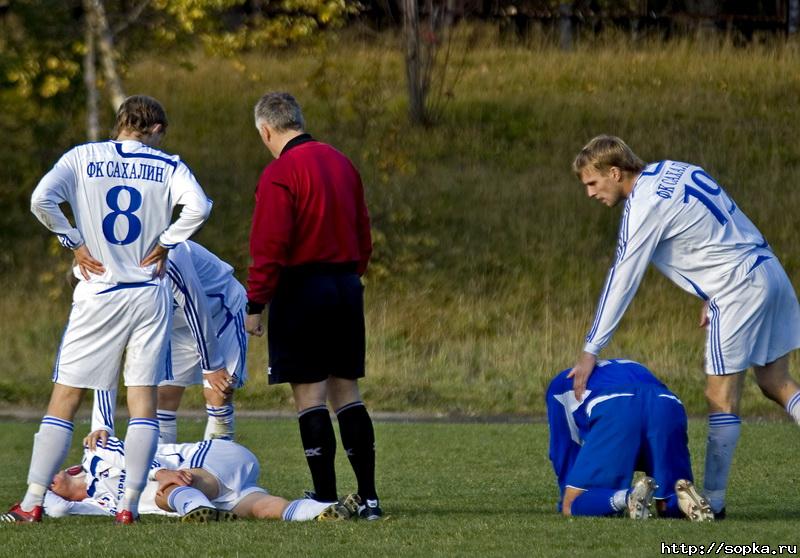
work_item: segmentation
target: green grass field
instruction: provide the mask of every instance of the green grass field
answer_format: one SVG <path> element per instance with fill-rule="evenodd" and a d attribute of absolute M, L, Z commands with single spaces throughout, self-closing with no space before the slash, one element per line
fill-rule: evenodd
<path fill-rule="evenodd" d="M 649 520 L 641 523 L 621 518 L 565 519 L 555 512 L 557 489 L 547 456 L 548 432 L 546 424 L 457 424 L 423 423 L 377 423 L 378 485 L 388 518 L 378 523 L 354 522 L 331 524 L 246 521 L 215 525 L 185 525 L 164 518 L 146 517 L 139 526 L 121 532 L 109 518 L 64 518 L 37 525 L 0 525 L 0 556 L 38 556 L 45 557 L 89 555 L 153 556 L 475 556 L 658 556 L 662 543 L 709 544 L 714 541 L 729 544 L 797 544 L 800 507 L 797 502 L 798 482 L 793 446 L 785 441 L 796 437 L 796 426 L 783 422 L 746 422 L 731 477 L 727 520 L 713 524 L 697 524 L 676 520 Z M 262 482 L 275 494 L 293 498 L 310 486 L 295 421 L 246 419 L 239 422 L 239 440 L 254 451 L 262 463 Z M 35 423 L 3 422 L 3 472 L 0 476 L 0 505 L 10 504 L 22 495 Z M 690 442 L 696 474 L 701 472 L 705 425 L 698 421 L 690 422 Z M 354 489 L 354 481 L 346 459 L 340 452 L 337 463 L 340 492 Z M 189 440 L 202 436 L 202 423 L 183 421 L 180 426 L 180 439 Z"/>
<path fill-rule="evenodd" d="M 439 124 L 427 129 L 407 125 L 404 76 L 398 38 L 389 34 L 365 39 L 349 34 L 331 37 L 321 46 L 248 54 L 238 61 L 167 54 L 134 61 L 126 78 L 127 91 L 153 94 L 165 103 L 171 122 L 164 149 L 181 154 L 215 202 L 212 218 L 196 238 L 235 266 L 239 278 L 245 280 L 252 195 L 259 173 L 269 158 L 254 129 L 251 106 L 265 90 L 292 90 L 304 105 L 310 132 L 349 154 L 362 171 L 373 220 L 376 251 L 367 282 L 368 366 L 365 396 L 374 409 L 472 416 L 495 414 L 542 415 L 543 390 L 552 374 L 571 365 L 582 346 L 614 249 L 619 213 L 587 200 L 569 169 L 573 154 L 592 136 L 604 132 L 622 135 L 647 160 L 674 158 L 700 163 L 725 186 L 741 209 L 760 227 L 797 285 L 800 255 L 796 229 L 800 192 L 794 185 L 800 166 L 795 128 L 800 118 L 800 51 L 795 43 L 737 48 L 714 41 L 628 44 L 623 40 L 598 40 L 566 53 L 547 46 L 534 48 L 501 42 L 490 29 L 478 29 Z M 0 405 L 44 405 L 49 393 L 49 375 L 71 298 L 62 278 L 70 256 L 26 211 L 32 184 L 3 174 L 2 187 L 20 192 L 3 212 L 0 317 Z M 605 355 L 636 359 L 648 365 L 686 402 L 690 415 L 703 413 L 703 332 L 696 327 L 701 303 L 650 271 Z M 257 340 L 250 349 L 250 382 L 237 398 L 243 409 L 291 409 L 288 390 L 265 387 L 265 342 Z M 743 401 L 743 416 L 780 416 L 783 412 L 760 396 L 751 380 Z M 44 169 L 69 145 L 47 147 L 54 152 Z M 76 141 L 80 141 L 81 115 L 75 114 Z M 186 404 L 199 405 L 195 395 Z"/>

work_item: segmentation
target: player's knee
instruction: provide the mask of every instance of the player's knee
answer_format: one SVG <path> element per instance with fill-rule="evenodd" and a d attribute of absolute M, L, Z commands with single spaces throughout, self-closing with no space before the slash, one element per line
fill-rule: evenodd
<path fill-rule="evenodd" d="M 705 390 L 705 395 L 710 413 L 736 413 L 738 409 L 736 398 L 729 393 L 711 386 L 707 386 Z"/>
<path fill-rule="evenodd" d="M 174 511 L 169 506 L 168 499 L 169 501 L 169 494 L 178 486 L 174 485 L 170 485 L 170 486 L 164 489 L 157 492 L 155 498 L 155 502 L 159 509 L 168 512 Z"/>

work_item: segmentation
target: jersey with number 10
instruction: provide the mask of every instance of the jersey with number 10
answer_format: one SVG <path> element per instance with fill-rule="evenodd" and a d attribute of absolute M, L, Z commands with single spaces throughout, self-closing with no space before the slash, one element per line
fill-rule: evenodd
<path fill-rule="evenodd" d="M 592 326 L 586 338 L 585 351 L 596 354 L 608 343 L 624 312 L 634 295 L 650 261 L 665 275 L 681 288 L 705 300 L 737 286 L 743 274 L 737 273 L 737 269 L 749 269 L 761 259 L 773 256 L 762 234 L 711 176 L 698 166 L 676 161 L 667 160 L 648 165 L 637 179 L 625 205 L 620 227 L 615 261 L 608 274 Z"/>
<path fill-rule="evenodd" d="M 106 272 L 101 276 L 92 276 L 90 281 L 102 283 L 136 283 L 153 279 L 154 267 L 142 268 L 140 262 L 158 242 L 168 249 L 187 239 L 199 228 L 210 212 L 211 204 L 189 169 L 177 156 L 168 154 L 135 141 L 106 141 L 80 145 L 68 151 L 42 179 L 32 195 L 31 210 L 46 227 L 57 234 L 62 244 L 69 248 L 76 248 L 85 243 L 91 255 L 105 266 Z M 71 206 L 76 224 L 74 229 L 57 205 L 65 201 Z M 183 205 L 179 218 L 170 225 L 174 205 Z"/>

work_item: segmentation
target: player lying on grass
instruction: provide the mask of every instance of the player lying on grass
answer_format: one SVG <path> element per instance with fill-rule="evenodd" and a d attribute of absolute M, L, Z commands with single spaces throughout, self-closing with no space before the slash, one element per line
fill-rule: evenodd
<path fill-rule="evenodd" d="M 357 512 L 358 502 L 353 497 L 341 503 L 325 503 L 306 498 L 290 502 L 283 498 L 271 495 L 258 485 L 259 465 L 257 458 L 245 447 L 228 440 L 206 440 L 198 443 L 159 444 L 139 506 L 140 514 L 177 514 L 185 522 L 225 521 L 237 518 L 280 519 L 291 521 L 348 519 Z M 45 513 L 53 518 L 71 515 L 114 515 L 121 496 L 126 470 L 124 443 L 115 437 L 108 438 L 104 446 L 96 443 L 100 434 L 96 432 L 86 437 L 83 463 L 57 473 L 45 498 Z"/>
<path fill-rule="evenodd" d="M 159 384 L 157 414 L 159 425 L 159 443 L 177 443 L 177 413 L 185 388 L 191 385 L 203 385 L 208 417 L 204 438 L 234 439 L 234 421 L 233 390 L 242 387 L 246 379 L 247 336 L 244 329 L 245 290 L 233 275 L 232 267 L 199 244 L 189 241 L 177 244 L 169 253 L 167 267 L 174 303 L 173 324 L 170 337 L 171 356 L 166 379 Z M 103 429 L 113 435 L 117 390 L 96 390 L 93 412 L 92 430 Z"/>
<path fill-rule="evenodd" d="M 582 401 L 576 400 L 570 369 L 562 371 L 551 382 L 545 395 L 550 431 L 550 458 L 557 477 L 562 499 L 558 506 L 564 515 L 606 516 L 627 513 L 632 519 L 647 519 L 651 515 L 650 506 L 654 497 L 656 512 L 663 517 L 687 517 L 693 521 L 712 521 L 714 516 L 708 504 L 694 489 L 687 435 L 687 417 L 681 401 L 641 364 L 623 360 L 600 360 L 590 377 Z M 630 488 L 633 475 L 638 469 L 647 475 Z"/>

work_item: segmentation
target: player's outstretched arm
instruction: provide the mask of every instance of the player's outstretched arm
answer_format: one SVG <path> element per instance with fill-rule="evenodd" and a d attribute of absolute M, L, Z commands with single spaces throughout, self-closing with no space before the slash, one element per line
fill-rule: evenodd
<path fill-rule="evenodd" d="M 595 367 L 597 360 L 596 355 L 587 352 L 583 352 L 575 365 L 570 372 L 567 377 L 573 379 L 573 389 L 577 400 L 581 401 L 587 385 L 588 380 Z"/>
<path fill-rule="evenodd" d="M 233 378 L 228 372 L 226 368 L 222 368 L 212 372 L 203 371 L 203 384 L 205 388 L 210 389 L 217 395 L 224 400 L 233 392 Z"/>

